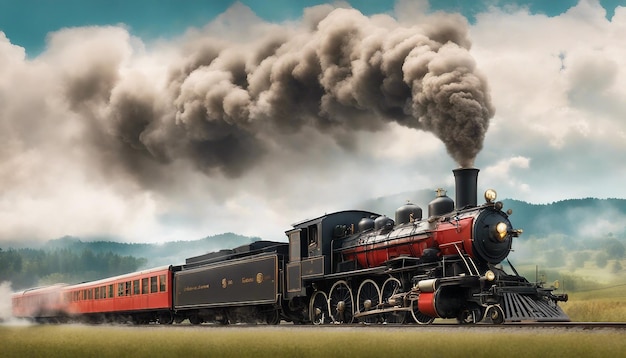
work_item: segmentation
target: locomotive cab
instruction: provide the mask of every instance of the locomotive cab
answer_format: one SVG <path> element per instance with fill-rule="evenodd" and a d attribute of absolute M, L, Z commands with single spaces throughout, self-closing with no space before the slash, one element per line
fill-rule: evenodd
<path fill-rule="evenodd" d="M 349 210 L 324 215 L 320 217 L 293 224 L 293 229 L 286 231 L 290 246 L 289 261 L 287 268 L 287 297 L 291 298 L 306 295 L 306 281 L 315 279 L 331 273 L 332 262 L 330 260 L 332 248 L 335 242 L 339 241 L 358 230 L 359 224 L 363 218 L 379 217 L 380 215 L 372 212 L 356 210 Z"/>

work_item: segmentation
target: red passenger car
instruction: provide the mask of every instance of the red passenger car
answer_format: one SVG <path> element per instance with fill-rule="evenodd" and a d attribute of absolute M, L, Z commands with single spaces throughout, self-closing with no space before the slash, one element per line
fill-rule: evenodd
<path fill-rule="evenodd" d="M 172 266 L 166 266 L 104 279 L 98 281 L 88 282 L 64 287 L 64 299 L 68 302 L 67 309 L 68 315 L 72 317 L 82 317 L 93 322 L 106 321 L 116 322 L 131 321 L 135 323 L 141 323 L 158 322 L 168 324 L 173 322 L 172 305 Z"/>
<path fill-rule="evenodd" d="M 65 316 L 65 310 L 68 304 L 65 300 L 64 289 L 68 285 L 62 284 L 55 285 L 30 289 L 12 294 L 12 313 L 15 318 L 22 318 L 33 319 L 37 321 L 55 321 Z"/>

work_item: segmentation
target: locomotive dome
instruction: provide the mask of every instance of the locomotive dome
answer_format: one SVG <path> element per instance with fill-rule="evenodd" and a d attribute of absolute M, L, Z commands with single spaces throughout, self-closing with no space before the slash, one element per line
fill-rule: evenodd
<path fill-rule="evenodd" d="M 394 220 L 384 215 L 377 217 L 374 221 L 376 231 L 377 230 L 384 228 L 387 230 L 391 229 L 394 225 Z"/>
<path fill-rule="evenodd" d="M 374 220 L 373 218 L 362 218 L 358 223 L 358 232 L 365 232 L 365 231 L 373 229 L 375 225 Z"/>
<path fill-rule="evenodd" d="M 454 211 L 454 202 L 451 198 L 446 195 L 446 191 L 440 188 L 436 190 L 437 194 L 437 197 L 429 203 L 428 208 L 429 217 L 443 215 L 450 212 Z"/>
<path fill-rule="evenodd" d="M 417 205 L 408 202 L 396 210 L 395 215 L 395 219 L 396 225 L 404 224 L 409 223 L 414 221 L 418 221 L 422 219 L 422 209 Z"/>

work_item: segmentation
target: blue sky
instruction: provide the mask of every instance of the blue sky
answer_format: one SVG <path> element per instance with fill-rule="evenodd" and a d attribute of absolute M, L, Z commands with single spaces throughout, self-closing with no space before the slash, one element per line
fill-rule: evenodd
<path fill-rule="evenodd" d="M 12 42 L 25 48 L 29 56 L 36 56 L 44 49 L 46 34 L 66 27 L 126 24 L 132 33 L 146 40 L 162 37 L 166 38 L 182 34 L 188 27 L 200 27 L 225 11 L 235 1 L 215 0 L 210 1 L 194 0 L 51 0 L 0 0 L 0 28 Z M 492 4 L 502 7 L 514 5 L 528 7 L 531 13 L 545 14 L 549 16 L 559 15 L 576 4 L 578 0 L 562 0 L 556 1 L 534 0 L 472 1 L 458 0 L 437 0 L 430 3 L 432 10 L 461 12 L 472 22 L 476 13 L 483 11 Z M 324 1 L 307 0 L 303 1 L 277 0 L 242 0 L 240 2 L 250 7 L 255 13 L 266 21 L 275 22 L 297 19 L 301 16 L 303 8 L 324 3 Z M 393 11 L 394 1 L 368 0 L 353 0 L 348 2 L 366 15 Z M 626 0 L 600 0 L 607 12 L 607 18 L 611 17 L 616 6 L 625 4 Z"/>
<path fill-rule="evenodd" d="M 97 0 L 0 0 L 0 219 L 0 241 L 28 239 L 46 240 L 68 235 L 84 237 L 114 237 L 133 242 L 157 242 L 195 239 L 227 231 L 279 240 L 293 222 L 338 210 L 359 209 L 363 200 L 419 190 L 453 187 L 452 170 L 461 163 L 451 157 L 442 136 L 425 129 L 422 102 L 426 80 L 418 74 L 429 73 L 429 86 L 436 87 L 440 68 L 444 76 L 470 73 L 479 97 L 486 92 L 480 112 L 491 115 L 474 164 L 479 170 L 479 191 L 494 187 L 502 197 L 542 204 L 572 198 L 626 198 L 626 101 L 626 0 L 534 1 L 432 1 L 429 8 L 427 0 L 349 1 L 357 11 L 313 1 L 303 1 Z M 602 212 L 593 223 L 580 222 L 581 233 L 622 232 L 626 218 L 612 212 Z M 424 35 L 433 36 L 427 46 L 420 42 Z M 333 60 L 349 55 L 339 66 Z M 338 82 L 335 74 L 350 74 Z"/>

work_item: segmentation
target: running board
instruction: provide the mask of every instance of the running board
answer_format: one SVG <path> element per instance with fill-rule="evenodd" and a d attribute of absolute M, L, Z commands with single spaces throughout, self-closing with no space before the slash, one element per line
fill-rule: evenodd
<path fill-rule="evenodd" d="M 503 307 L 505 315 L 505 321 L 509 322 L 524 321 L 549 322 L 569 322 L 570 318 L 565 313 L 553 300 L 536 300 L 531 296 L 510 293 L 504 293 Z"/>

